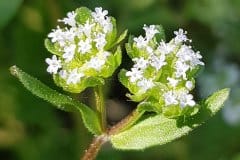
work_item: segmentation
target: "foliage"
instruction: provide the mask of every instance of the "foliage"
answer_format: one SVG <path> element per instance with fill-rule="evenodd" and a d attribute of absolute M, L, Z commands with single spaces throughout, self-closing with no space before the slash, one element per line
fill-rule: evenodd
<path fill-rule="evenodd" d="M 180 26 L 186 29 L 194 40 L 194 46 L 199 49 L 204 56 L 204 61 L 207 65 L 205 71 L 199 77 L 204 79 L 196 82 L 197 87 L 194 91 L 196 96 L 206 97 L 205 91 L 209 91 L 207 95 L 213 91 L 207 80 L 214 79 L 214 84 L 215 88 L 224 88 L 230 86 L 222 85 L 226 77 L 232 77 L 232 73 L 221 75 L 214 68 L 217 57 L 223 57 L 225 62 L 236 65 L 236 71 L 239 71 L 239 47 L 238 43 L 239 27 L 239 2 L 235 0 L 222 0 L 218 3 L 211 1 L 191 1 L 185 0 L 180 2 L 150 0 L 148 1 L 138 1 L 134 0 L 126 1 L 71 1 L 59 0 L 57 4 L 52 0 L 45 0 L 41 1 L 24 1 L 15 13 L 15 15 L 5 12 L 1 15 L 5 17 L 12 17 L 1 31 L 0 44 L 1 51 L 0 58 L 2 59 L 0 73 L 1 71 L 0 86 L 1 90 L 0 95 L 1 122 L 8 125 L 10 130 L 1 125 L 1 133 L 7 132 L 8 137 L 0 137 L 12 143 L 0 140 L 1 148 L 1 157 L 8 159 L 30 160 L 51 159 L 79 159 L 79 155 L 86 148 L 85 144 L 89 143 L 90 137 L 83 128 L 80 117 L 74 113 L 64 113 L 49 107 L 52 105 L 35 98 L 25 91 L 7 72 L 8 68 L 13 64 L 17 64 L 26 71 L 37 77 L 47 84 L 54 88 L 45 70 L 46 66 L 43 62 L 47 55 L 42 43 L 43 39 L 46 35 L 56 23 L 56 19 L 60 17 L 68 11 L 73 9 L 77 6 L 87 6 L 90 8 L 97 6 L 103 6 L 108 9 L 111 14 L 118 19 L 119 31 L 129 28 L 129 33 L 137 35 L 141 32 L 139 26 L 146 24 L 161 24 L 164 26 L 167 38 L 171 36 L 171 32 Z M 98 158 L 107 160 L 112 158 L 117 159 L 174 159 L 178 160 L 185 159 L 194 159 L 198 160 L 203 159 L 209 160 L 214 159 L 232 159 L 239 157 L 239 125 L 232 126 L 228 126 L 220 114 L 218 114 L 196 131 L 191 134 L 169 144 L 149 149 L 144 152 L 126 151 L 115 151 L 107 148 L 103 149 Z M 116 83 L 116 74 L 111 81 L 107 81 L 106 88 L 110 85 L 114 87 L 112 91 L 106 90 L 110 98 L 118 99 L 122 104 L 126 90 L 119 87 L 119 83 Z M 130 64 L 129 60 L 123 50 L 123 62 L 121 67 L 129 69 Z M 86 101 L 86 93 L 90 97 L 89 90 L 77 98 Z M 136 105 L 130 101 L 123 103 L 131 108 Z M 238 80 L 234 85 L 230 84 L 231 88 L 239 89 Z M 230 104 L 236 105 L 231 96 L 229 98 Z M 221 71 L 222 65 L 216 67 Z M 230 71 L 227 67 L 225 72 Z M 121 113 L 118 109 L 117 115 Z M 207 79 L 211 75 L 212 79 Z M 9 6 L 14 3 L 8 3 Z"/>

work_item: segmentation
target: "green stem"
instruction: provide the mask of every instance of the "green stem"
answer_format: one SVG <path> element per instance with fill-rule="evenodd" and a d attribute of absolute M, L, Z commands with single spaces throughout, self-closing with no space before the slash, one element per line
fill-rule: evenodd
<path fill-rule="evenodd" d="M 94 92 L 96 100 L 96 110 L 98 111 L 101 124 L 102 130 L 104 133 L 106 130 L 107 125 L 106 118 L 106 111 L 104 99 L 103 89 L 102 86 L 97 86 L 94 88 Z"/>
<path fill-rule="evenodd" d="M 144 113 L 144 111 L 139 112 L 139 110 L 138 112 L 136 108 L 135 110 L 126 117 L 123 119 L 118 123 L 111 128 L 110 129 L 108 132 L 108 135 L 113 135 L 125 130 L 131 127 Z"/>

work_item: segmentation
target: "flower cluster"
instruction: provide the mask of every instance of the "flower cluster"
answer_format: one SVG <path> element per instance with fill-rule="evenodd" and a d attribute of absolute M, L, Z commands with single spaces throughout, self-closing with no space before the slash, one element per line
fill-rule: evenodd
<path fill-rule="evenodd" d="M 105 81 L 101 78 L 109 77 L 120 64 L 121 58 L 121 51 L 119 47 L 113 55 L 110 50 L 110 49 L 122 40 L 116 40 L 116 23 L 114 18 L 107 16 L 108 12 L 100 7 L 96 8 L 94 12 L 84 7 L 68 13 L 66 17 L 60 20 L 65 26 L 61 28 L 59 26 L 50 33 L 48 34 L 48 38 L 45 42 L 45 45 L 48 50 L 54 54 L 51 58 L 47 58 L 46 62 L 48 65 L 47 72 L 53 75 L 56 84 L 60 86 L 65 90 L 70 92 L 79 93 L 87 87 L 101 84 Z"/>
<path fill-rule="evenodd" d="M 197 105 L 193 99 L 193 95 L 189 92 L 195 87 L 194 79 L 194 75 L 200 66 L 205 64 L 200 60 L 202 57 L 199 53 L 192 50 L 192 47 L 186 44 L 191 42 L 186 35 L 187 32 L 180 29 L 174 32 L 175 36 L 169 43 L 162 40 L 158 40 L 157 38 L 161 31 L 161 26 L 153 25 L 148 26 L 144 25 L 143 29 L 145 30 L 145 36 L 134 37 L 126 46 L 129 56 L 133 59 L 134 64 L 130 71 L 122 70 L 120 74 L 120 80 L 130 91 L 134 95 L 128 95 L 133 101 L 151 101 L 166 107 L 177 106 L 182 109 L 188 106 L 191 107 Z"/>

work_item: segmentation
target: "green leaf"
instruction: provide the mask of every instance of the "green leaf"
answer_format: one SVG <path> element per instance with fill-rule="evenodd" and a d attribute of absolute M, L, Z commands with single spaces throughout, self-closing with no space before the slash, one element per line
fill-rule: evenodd
<path fill-rule="evenodd" d="M 116 44 L 120 43 L 124 38 L 125 40 L 126 35 L 127 37 L 128 30 L 126 29 L 119 37 L 116 42 Z"/>
<path fill-rule="evenodd" d="M 223 105 L 224 101 L 225 102 L 229 95 L 230 89 L 226 88 L 227 89 L 223 89 L 217 92 L 216 92 L 205 101 L 206 110 L 207 109 L 208 109 L 212 115 L 213 115 L 220 110 Z"/>
<path fill-rule="evenodd" d="M 125 30 L 118 38 L 116 41 L 116 42 L 113 43 L 110 48 L 118 44 L 123 40 L 124 40 L 127 35 L 128 31 L 129 30 Z"/>
<path fill-rule="evenodd" d="M 78 23 L 82 24 L 86 23 L 86 21 L 92 17 L 91 14 L 92 13 L 91 10 L 90 10 L 86 7 L 81 7 L 77 9 L 76 10 L 77 15 L 76 15 L 75 19 Z"/>
<path fill-rule="evenodd" d="M 122 61 L 122 53 L 121 48 L 122 47 L 118 46 L 114 54 L 115 63 L 115 67 L 121 66 L 120 65 Z"/>
<path fill-rule="evenodd" d="M 75 100 L 68 96 L 61 94 L 54 90 L 50 88 L 35 78 L 22 71 L 22 70 L 15 66 L 12 66 L 10 69 L 11 73 L 18 78 L 25 88 L 38 97 L 43 99 L 49 102 L 58 108 L 58 109 L 66 111 L 73 111 L 77 110 L 81 113 L 83 121 L 85 125 L 89 130 L 91 132 L 94 134 L 101 134 L 101 129 L 98 117 L 96 113 L 87 106 L 86 105 Z"/>
<path fill-rule="evenodd" d="M 47 50 L 51 53 L 59 56 L 63 55 L 61 54 L 63 53 L 59 52 L 58 47 L 57 49 L 56 45 L 53 44 L 49 39 L 45 39 L 44 44 Z"/>
<path fill-rule="evenodd" d="M 119 133 L 110 137 L 110 139 L 114 147 L 118 149 L 133 150 L 139 150 L 147 148 L 152 146 L 165 144 L 183 136 L 187 134 L 192 130 L 204 122 L 219 111 L 228 97 L 229 93 L 229 89 L 224 89 L 215 93 L 204 101 L 200 111 L 196 115 L 189 117 L 180 117 L 177 119 L 171 119 L 167 118 L 162 115 L 157 115 L 146 119 L 140 122 L 129 129 Z"/>

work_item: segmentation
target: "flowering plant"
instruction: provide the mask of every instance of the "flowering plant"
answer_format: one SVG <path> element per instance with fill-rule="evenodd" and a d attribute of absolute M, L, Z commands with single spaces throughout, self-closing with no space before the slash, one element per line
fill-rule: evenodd
<path fill-rule="evenodd" d="M 21 70 L 15 66 L 11 67 L 10 72 L 17 77 L 27 89 L 37 96 L 50 102 L 59 109 L 66 111 L 80 111 L 85 127 L 96 136 L 92 143 L 82 158 L 84 160 L 90 160 L 95 158 L 100 148 L 105 142 L 110 141 L 114 148 L 130 150 L 141 150 L 151 146 L 164 144 L 185 135 L 195 128 L 200 125 L 219 110 L 227 98 L 229 93 L 229 89 L 224 89 L 217 92 L 206 99 L 199 102 L 194 101 L 192 91 L 195 86 L 195 77 L 198 71 L 204 64 L 201 60 L 202 57 L 199 52 L 195 52 L 190 45 L 191 41 L 186 35 L 187 32 L 180 29 L 174 32 L 175 36 L 170 42 L 166 42 L 163 29 L 160 25 L 144 25 L 145 36 L 134 37 L 130 35 L 126 48 L 127 53 L 134 63 L 132 68 L 129 71 L 122 69 L 119 74 L 119 81 L 131 92 L 126 96 L 133 101 L 138 102 L 136 109 L 129 115 L 117 124 L 111 127 L 107 124 L 103 90 L 105 78 L 111 77 L 114 71 L 118 68 L 121 63 L 121 49 L 118 44 L 126 37 L 127 30 L 117 38 L 116 20 L 112 17 L 107 16 L 108 12 L 99 7 L 92 11 L 85 7 L 81 7 L 75 11 L 69 12 L 66 17 L 58 21 L 65 23 L 66 27 L 58 27 L 50 33 L 45 41 L 45 45 L 49 52 L 53 54 L 52 58 L 46 58 L 47 68 L 47 72 L 53 75 L 54 82 L 64 90 L 73 93 L 79 93 L 89 87 L 93 87 L 96 98 L 96 106 L 90 107 L 69 96 L 59 93 Z"/>

